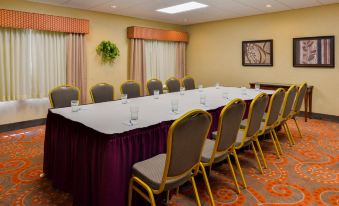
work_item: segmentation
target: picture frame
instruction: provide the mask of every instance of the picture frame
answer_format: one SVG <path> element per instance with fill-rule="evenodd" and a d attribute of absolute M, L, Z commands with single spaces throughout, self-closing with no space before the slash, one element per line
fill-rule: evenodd
<path fill-rule="evenodd" d="M 293 38 L 293 67 L 312 67 L 335 68 L 335 36 L 316 36 L 314 37 L 309 37 Z"/>
<path fill-rule="evenodd" d="M 266 40 L 260 40 L 246 41 L 242 41 L 242 65 L 245 66 L 266 66 L 270 67 L 273 66 L 273 41 L 272 39 L 268 39 Z"/>

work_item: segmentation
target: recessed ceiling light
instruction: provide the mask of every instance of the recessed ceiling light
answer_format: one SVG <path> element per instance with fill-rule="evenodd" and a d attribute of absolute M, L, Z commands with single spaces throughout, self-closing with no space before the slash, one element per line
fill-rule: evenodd
<path fill-rule="evenodd" d="M 266 5 L 267 8 L 271 8 L 273 6 L 269 4 Z"/>
<path fill-rule="evenodd" d="M 115 9 L 117 6 L 115 5 L 111 5 L 111 8 Z"/>
<path fill-rule="evenodd" d="M 189 11 L 191 10 L 198 9 L 206 7 L 208 7 L 208 5 L 207 5 L 192 1 L 193 2 L 188 2 L 186 3 L 173 6 L 160 9 L 159 9 L 155 11 L 162 12 L 172 14 L 183 12 Z"/>

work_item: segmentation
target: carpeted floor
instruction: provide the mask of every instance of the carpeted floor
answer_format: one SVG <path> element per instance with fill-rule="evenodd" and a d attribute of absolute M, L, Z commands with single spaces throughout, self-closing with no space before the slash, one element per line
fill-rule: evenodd
<path fill-rule="evenodd" d="M 339 205 L 339 123 L 317 120 L 309 120 L 306 124 L 302 119 L 298 119 L 303 133 L 303 140 L 299 137 L 295 126 L 292 121 L 289 124 L 297 143 L 294 147 L 289 147 L 283 132 L 278 134 L 282 143 L 284 154 L 281 159 L 277 159 L 273 152 L 273 146 L 269 139 L 261 142 L 268 166 L 263 175 L 259 172 L 251 149 L 238 155 L 246 177 L 248 185 L 247 190 L 243 189 L 240 195 L 236 194 L 229 169 L 226 164 L 213 168 L 210 179 L 213 194 L 217 205 Z M 47 179 L 38 177 L 42 172 L 44 126 L 32 128 L 0 134 L 0 206 L 15 205 L 72 205 L 72 199 L 70 195 L 54 189 Z M 195 205 L 194 197 L 190 186 L 183 186 L 179 195 L 174 195 L 170 201 L 170 205 Z M 208 197 L 202 180 L 198 181 L 200 195 L 203 205 L 209 205 Z"/>

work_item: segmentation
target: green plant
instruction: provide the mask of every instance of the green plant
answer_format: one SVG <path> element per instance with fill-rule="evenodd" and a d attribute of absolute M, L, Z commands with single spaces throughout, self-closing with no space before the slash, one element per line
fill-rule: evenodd
<path fill-rule="evenodd" d="M 108 62 L 110 63 L 114 61 L 119 55 L 120 57 L 120 52 L 117 46 L 113 43 L 109 41 L 102 41 L 97 47 L 96 49 L 97 53 L 101 56 L 102 60 L 104 63 Z"/>

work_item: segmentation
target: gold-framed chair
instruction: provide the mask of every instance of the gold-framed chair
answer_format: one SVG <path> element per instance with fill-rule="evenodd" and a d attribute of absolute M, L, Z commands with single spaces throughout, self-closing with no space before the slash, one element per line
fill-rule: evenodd
<path fill-rule="evenodd" d="M 159 92 L 159 94 L 163 94 L 163 85 L 161 81 L 161 80 L 154 78 L 147 81 L 147 91 L 148 95 L 152 95 L 154 94 L 154 90 L 158 90 Z"/>
<path fill-rule="evenodd" d="M 103 102 L 112 101 L 114 100 L 114 89 L 113 85 L 106 83 L 99 83 L 91 87 L 90 91 L 90 95 L 93 103 L 99 103 Z"/>
<path fill-rule="evenodd" d="M 189 76 L 185 76 L 182 81 L 182 84 L 186 91 L 187 90 L 192 90 L 196 88 L 195 86 L 195 82 L 193 78 Z"/>
<path fill-rule="evenodd" d="M 269 98 L 267 94 L 262 92 L 257 95 L 251 102 L 249 110 L 245 128 L 239 130 L 236 140 L 235 147 L 236 150 L 240 149 L 244 146 L 251 145 L 253 151 L 260 171 L 263 175 L 263 171 L 256 149 L 254 143 L 255 142 L 257 146 L 263 162 L 266 169 L 267 168 L 267 164 L 265 159 L 258 139 L 258 135 L 260 130 L 261 123 L 268 103 Z M 241 167 L 239 161 L 236 161 L 241 176 L 244 184 L 246 188 L 246 182 L 244 177 L 242 173 Z"/>
<path fill-rule="evenodd" d="M 133 80 L 128 80 L 120 85 L 120 90 L 122 94 L 127 94 L 127 98 L 136 98 L 141 96 L 141 87 L 140 83 L 137 82 Z"/>
<path fill-rule="evenodd" d="M 133 191 L 137 192 L 153 206 L 155 206 L 154 194 L 158 194 L 176 188 L 190 180 L 193 186 L 196 199 L 197 205 L 201 205 L 194 178 L 198 173 L 200 168 L 205 178 L 204 179 L 208 189 L 212 204 L 214 206 L 214 200 L 210 188 L 206 173 L 204 168 L 200 162 L 201 155 L 204 143 L 208 135 L 212 120 L 212 116 L 208 112 L 201 110 L 194 110 L 185 114 L 181 117 L 173 122 L 168 131 L 167 144 L 167 153 L 157 155 L 151 158 L 134 164 L 132 170 L 132 176 L 129 184 L 128 201 L 128 205 L 130 206 L 132 202 L 132 197 Z M 141 191 L 142 187 L 145 191 Z"/>
<path fill-rule="evenodd" d="M 179 79 L 176 78 L 176 77 L 172 77 L 167 80 L 166 81 L 166 86 L 169 93 L 175 92 L 179 92 L 180 90 L 180 83 Z"/>
<path fill-rule="evenodd" d="M 80 89 L 77 87 L 70 85 L 64 84 L 66 85 L 61 85 L 56 87 L 49 92 L 49 98 L 52 108 L 58 108 L 69 107 L 71 106 L 71 102 L 72 100 L 76 100 L 80 101 Z"/>
<path fill-rule="evenodd" d="M 236 189 L 236 190 L 239 195 L 240 190 L 230 157 L 230 155 L 234 155 L 234 156 L 238 162 L 235 147 L 235 143 L 242 119 L 245 112 L 246 107 L 246 103 L 242 100 L 237 98 L 228 103 L 222 110 L 219 117 L 218 123 L 218 127 L 217 131 L 213 132 L 214 139 L 206 139 L 202 153 L 201 162 L 204 167 L 209 167 L 210 173 L 213 164 L 221 162 L 227 159 L 228 164 L 230 168 Z"/>
<path fill-rule="evenodd" d="M 301 131 L 297 122 L 296 117 L 300 112 L 301 107 L 307 91 L 307 83 L 305 82 L 299 87 L 298 92 L 296 98 L 293 110 L 291 118 L 293 119 L 295 123 L 299 133 L 300 137 L 302 138 L 302 136 Z"/>

